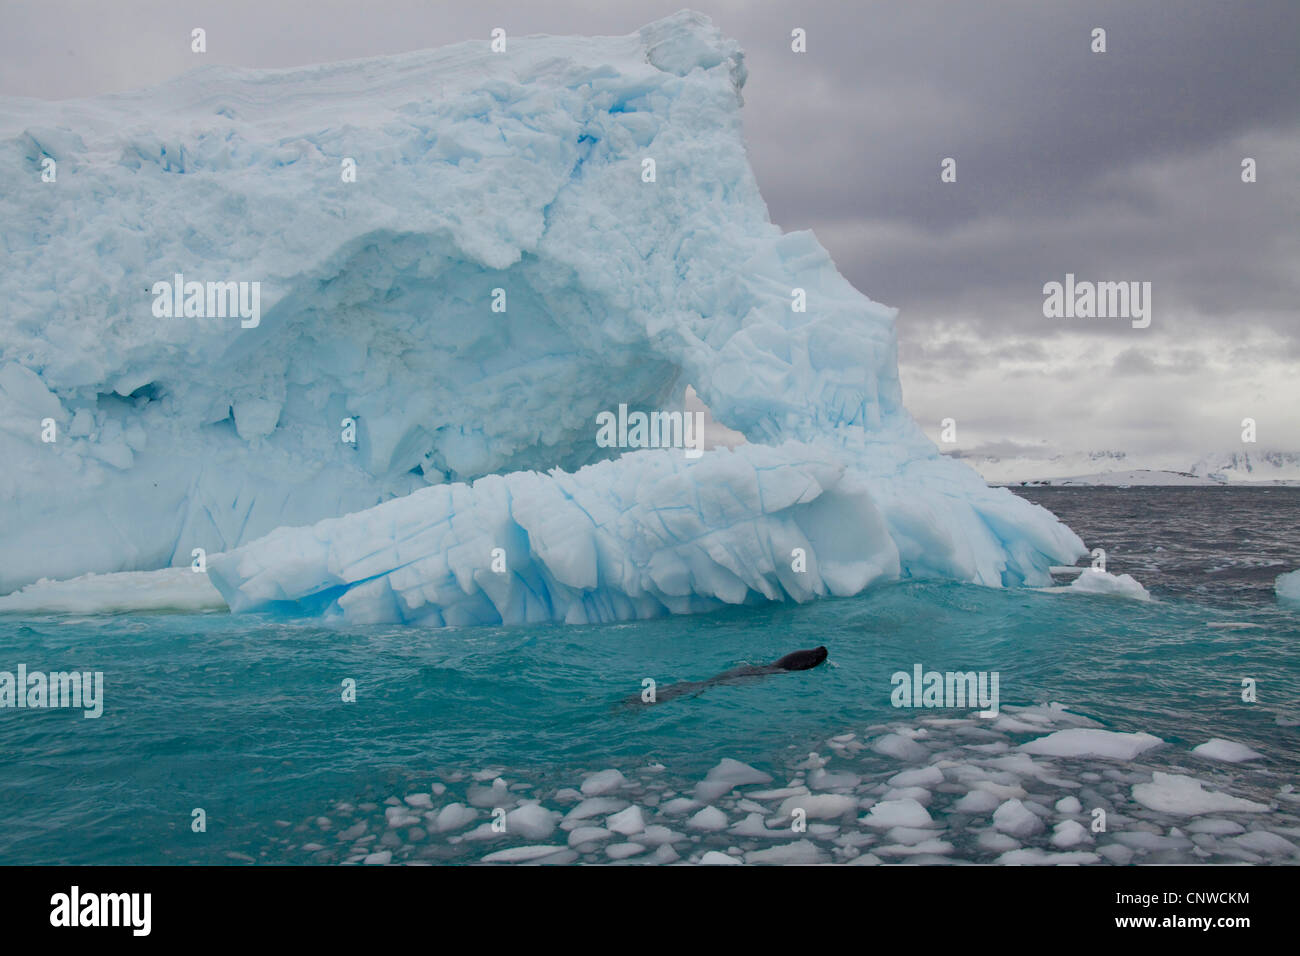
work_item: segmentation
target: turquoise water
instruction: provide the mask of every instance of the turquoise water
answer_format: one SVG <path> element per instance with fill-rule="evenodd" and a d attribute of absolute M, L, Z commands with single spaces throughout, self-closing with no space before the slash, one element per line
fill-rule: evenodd
<path fill-rule="evenodd" d="M 1262 770 L 1234 772 L 1231 792 L 1259 800 L 1300 775 L 1300 612 L 1277 606 L 1254 581 L 1205 602 L 1174 578 L 1153 603 L 919 582 L 900 582 L 855 598 L 795 606 L 768 606 L 621 625 L 420 630 L 395 627 L 332 629 L 320 623 L 223 614 L 0 617 L 1 668 L 103 670 L 105 714 L 88 720 L 77 711 L 0 711 L 0 863 L 333 862 L 361 852 L 338 844 L 334 831 L 364 817 L 378 839 L 386 799 L 446 786 L 432 806 L 464 798 L 474 772 L 503 777 L 520 795 L 566 811 L 560 791 L 607 767 L 659 781 L 647 806 L 690 787 L 725 756 L 772 774 L 782 787 L 809 751 L 825 752 L 828 737 L 937 714 L 890 707 L 890 674 L 919 662 L 928 669 L 998 671 L 1002 706 L 1058 701 L 1114 730 L 1154 733 L 1169 743 L 1150 762 L 1186 760 L 1186 749 L 1216 736 L 1247 744 L 1267 756 Z M 818 643 L 830 648 L 830 661 L 814 671 L 774 675 L 647 707 L 623 702 L 640 693 L 642 680 L 699 680 L 743 662 L 761 663 Z M 471 860 L 516 842 L 458 842 L 424 831 L 375 843 L 430 860 Z M 856 773 L 888 775 L 902 769 L 896 759 L 865 750 L 852 756 Z M 1259 703 L 1241 703 L 1241 678 L 1258 679 Z M 192 809 L 206 810 L 207 832 L 191 832 Z M 356 702 L 341 700 L 345 678 L 356 680 Z"/>

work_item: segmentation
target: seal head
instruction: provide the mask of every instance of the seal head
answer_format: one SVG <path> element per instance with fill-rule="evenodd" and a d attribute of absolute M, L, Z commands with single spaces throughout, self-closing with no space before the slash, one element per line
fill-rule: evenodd
<path fill-rule="evenodd" d="M 827 649 L 822 645 L 810 650 L 801 650 L 793 652 L 783 657 L 772 665 L 774 668 L 787 671 L 812 669 L 825 661 L 828 655 Z"/>

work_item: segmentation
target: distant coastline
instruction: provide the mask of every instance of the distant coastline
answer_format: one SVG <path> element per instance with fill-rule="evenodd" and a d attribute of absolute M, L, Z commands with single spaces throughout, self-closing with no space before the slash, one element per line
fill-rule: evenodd
<path fill-rule="evenodd" d="M 1086 475 L 1016 480 L 990 481 L 990 486 L 999 487 L 1186 487 L 1190 486 L 1209 487 L 1256 488 L 1269 487 L 1300 487 L 1300 479 L 1287 478 L 1248 480 L 1199 475 L 1190 473 L 1150 469 L 1136 469 L 1122 472 L 1106 472 Z"/>
<path fill-rule="evenodd" d="M 1058 452 L 1044 448 L 1017 446 L 1009 448 L 986 446 L 945 452 L 973 468 L 990 486 L 1194 486 L 1283 487 L 1300 486 L 1300 452 L 1271 449 L 1210 452 L 1199 456 L 1173 454 L 1133 454 L 1115 450 Z"/>

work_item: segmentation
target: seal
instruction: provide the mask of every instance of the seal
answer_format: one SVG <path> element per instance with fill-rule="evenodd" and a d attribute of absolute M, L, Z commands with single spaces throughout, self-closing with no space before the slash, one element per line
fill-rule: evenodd
<path fill-rule="evenodd" d="M 828 656 L 828 651 L 823 645 L 810 650 L 801 650 L 790 653 L 769 666 L 774 669 L 790 671 L 791 670 L 806 670 L 814 668 L 824 662 Z"/>
<path fill-rule="evenodd" d="M 643 701 L 639 695 L 629 699 L 628 703 L 658 703 L 689 694 L 694 695 L 702 692 L 710 686 L 722 683 L 730 683 L 747 678 L 756 677 L 779 672 L 808 670 L 817 667 L 828 658 L 828 650 L 823 645 L 813 649 L 796 651 L 786 655 L 773 663 L 765 665 L 746 665 L 731 669 L 704 681 L 676 683 L 656 691 L 655 701 Z"/>

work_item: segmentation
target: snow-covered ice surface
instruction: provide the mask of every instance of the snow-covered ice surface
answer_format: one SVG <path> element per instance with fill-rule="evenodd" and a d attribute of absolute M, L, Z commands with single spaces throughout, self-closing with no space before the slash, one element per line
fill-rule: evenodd
<path fill-rule="evenodd" d="M 286 602 L 341 615 L 350 623 L 413 622 L 441 625 L 559 621 L 591 623 L 701 611 L 754 598 L 807 600 L 820 595 L 853 595 L 874 581 L 897 577 L 900 557 L 862 478 L 816 447 L 789 444 L 775 449 L 757 444 L 713 451 L 694 461 L 668 452 L 641 452 L 586 467 L 575 474 L 523 472 L 482 478 L 472 486 L 446 485 L 428 488 L 361 513 L 299 529 L 282 529 L 252 545 L 212 559 L 210 575 L 236 612 Z M 798 547 L 808 555 L 808 572 L 796 573 L 786 559 Z M 489 565 L 493 548 L 502 548 L 502 574 Z"/>
<path fill-rule="evenodd" d="M 89 574 L 66 581 L 41 580 L 16 592 L 0 597 L 0 612 L 57 613 L 83 614 L 146 611 L 181 611 L 226 610 L 227 604 L 205 574 L 184 567 L 145 572 L 124 572 L 104 574 Z"/>
<path fill-rule="evenodd" d="M 604 796 L 583 799 L 578 780 L 512 780 L 498 791 L 499 802 L 468 811 L 453 795 L 469 781 L 456 772 L 433 808 L 394 821 L 395 796 L 386 806 L 343 799 L 276 839 L 287 859 L 325 863 L 421 862 L 691 864 L 961 864 L 1300 863 L 1300 793 L 1267 768 L 1214 768 L 1146 733 L 1110 731 L 1056 703 L 1006 708 L 995 722 L 969 714 L 879 725 L 831 737 L 822 752 L 791 759 L 782 779 L 727 757 L 701 780 L 681 779 L 663 765 L 609 768 L 588 775 Z M 882 771 L 871 743 L 889 734 L 913 740 L 918 750 Z M 504 831 L 487 825 L 496 806 L 506 811 Z M 457 827 L 442 826 L 443 817 L 455 810 Z M 392 857 L 375 859 L 376 845 Z"/>
<path fill-rule="evenodd" d="M 741 126 L 742 53 L 700 16 L 682 12 L 622 38 L 511 37 L 506 55 L 478 41 L 431 51 L 275 72 L 206 67 L 149 90 L 63 103 L 0 100 L 0 153 L 13 169 L 58 161 L 57 185 L 0 180 L 0 235 L 8 257 L 0 286 L 0 453 L 8 465 L 0 479 L 0 594 L 40 579 L 188 564 L 194 547 L 207 550 L 213 581 L 236 609 L 276 607 L 361 621 L 476 622 L 627 619 L 747 601 L 852 593 L 881 578 L 930 576 L 995 586 L 1049 583 L 1047 568 L 1079 557 L 1082 542 L 1052 516 L 939 454 L 903 409 L 892 311 L 850 287 L 811 232 L 784 233 L 770 221 L 746 157 Z M 600 410 L 680 408 L 690 384 L 719 424 L 743 434 L 691 462 L 678 451 L 636 451 L 611 462 L 594 440 Z M 153 286 L 179 272 L 190 282 L 260 281 L 260 322 L 246 329 L 238 318 L 155 318 Z M 793 548 L 807 548 L 808 571 L 791 572 Z M 504 549 L 507 573 L 491 572 L 492 548 Z M 344 159 L 356 160 L 357 182 L 340 181 Z M 356 444 L 341 440 L 343 419 L 356 422 Z M 45 418 L 57 424 L 58 441 L 41 442 Z M 496 288 L 506 290 L 506 312 L 491 311 Z M 645 158 L 656 160 L 655 182 L 642 181 Z M 794 290 L 804 290 L 807 311 L 792 311 Z"/>

